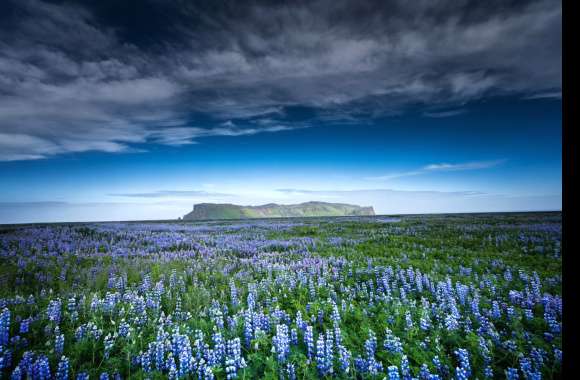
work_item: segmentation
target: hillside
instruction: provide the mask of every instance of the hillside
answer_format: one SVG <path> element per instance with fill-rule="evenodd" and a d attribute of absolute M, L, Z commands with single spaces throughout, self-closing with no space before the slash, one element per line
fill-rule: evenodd
<path fill-rule="evenodd" d="M 272 203 L 258 206 L 243 206 L 231 204 L 223 204 L 203 203 L 194 205 L 193 211 L 184 216 L 182 220 L 200 220 L 233 219 L 268 218 L 289 217 L 303 217 L 336 216 L 375 215 L 374 211 L 372 207 L 362 207 L 354 205 L 336 203 L 314 202 L 308 202 L 304 203 L 291 205 L 281 205 Z"/>

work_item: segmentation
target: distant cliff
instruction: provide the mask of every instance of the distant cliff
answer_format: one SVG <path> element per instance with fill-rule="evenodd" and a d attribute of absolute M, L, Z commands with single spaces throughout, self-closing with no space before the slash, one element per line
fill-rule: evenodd
<path fill-rule="evenodd" d="M 268 204 L 257 206 L 242 206 L 231 204 L 223 204 L 203 203 L 194 205 L 193 211 L 184 216 L 182 220 L 200 220 L 233 219 L 266 218 L 293 217 L 345 216 L 356 216 L 375 215 L 373 207 L 362 207 L 354 205 L 336 203 L 314 202 L 300 203 L 302 204 L 288 205 Z"/>

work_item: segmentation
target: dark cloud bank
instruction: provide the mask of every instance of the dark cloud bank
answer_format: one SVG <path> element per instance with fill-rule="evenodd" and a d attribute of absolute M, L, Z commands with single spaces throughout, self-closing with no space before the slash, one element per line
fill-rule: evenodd
<path fill-rule="evenodd" d="M 240 136 L 266 132 L 273 133 L 323 122 L 345 122 L 363 120 L 399 113 L 409 106 L 419 107 L 425 116 L 444 117 L 461 113 L 462 104 L 488 96 L 513 95 L 530 98 L 561 96 L 561 2 L 548 0 L 530 1 L 351 1 L 333 0 L 280 3 L 269 2 L 161 1 L 68 1 L 8 0 L 0 17 L 0 157 L 1 161 L 37 159 L 63 153 L 91 151 L 116 152 L 147 149 L 145 144 L 185 145 L 207 136 Z M 288 115 L 295 106 L 311 110 L 309 119 L 292 123 Z"/>

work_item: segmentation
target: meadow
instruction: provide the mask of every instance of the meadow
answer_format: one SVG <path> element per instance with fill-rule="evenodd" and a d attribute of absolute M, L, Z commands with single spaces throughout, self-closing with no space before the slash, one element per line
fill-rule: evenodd
<path fill-rule="evenodd" d="M 7 379 L 213 379 L 474 379 L 497 378 L 522 379 L 561 378 L 562 263 L 561 258 L 561 212 L 559 213 L 433 215 L 253 220 L 222 222 L 156 222 L 63 224 L 0 226 L 0 379 Z"/>

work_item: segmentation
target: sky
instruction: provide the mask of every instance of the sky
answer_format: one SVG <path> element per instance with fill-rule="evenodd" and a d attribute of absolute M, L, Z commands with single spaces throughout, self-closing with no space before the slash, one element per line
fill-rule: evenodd
<path fill-rule="evenodd" d="M 263 1 L 66 1 L 6 0 L 0 13 L 0 223 L 173 219 L 188 213 L 195 203 L 212 202 L 254 205 L 273 202 L 287 204 L 316 200 L 373 206 L 377 214 L 562 210 L 561 1 L 497 1 L 403 1 L 332 0 L 285 2 Z"/>

